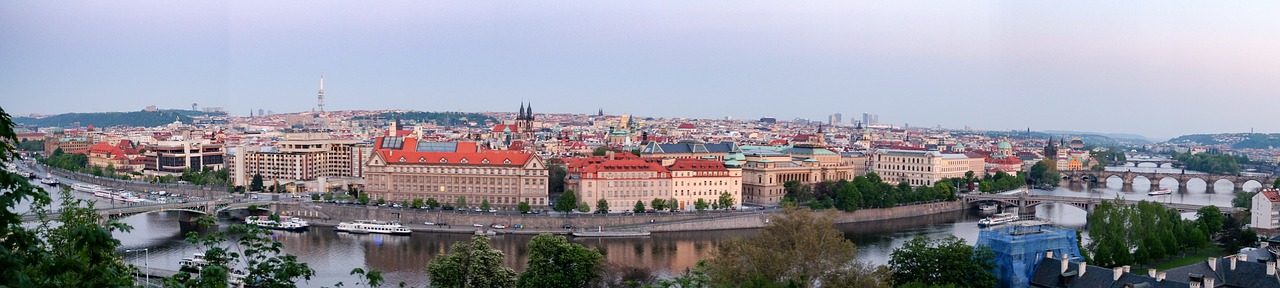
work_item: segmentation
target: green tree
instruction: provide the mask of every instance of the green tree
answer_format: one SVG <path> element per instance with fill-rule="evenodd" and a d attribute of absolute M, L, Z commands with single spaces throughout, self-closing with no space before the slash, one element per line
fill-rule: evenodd
<path fill-rule="evenodd" d="M 664 202 L 669 210 L 669 211 L 674 212 L 680 209 L 679 201 L 675 198 L 671 198 Z"/>
<path fill-rule="evenodd" d="M 411 203 L 407 200 L 402 200 L 401 204 L 400 202 L 400 207 L 410 207 Z M 417 207 L 413 207 L 411 208 L 415 208 Z"/>
<path fill-rule="evenodd" d="M 477 235 L 470 240 L 453 244 L 448 254 L 438 256 L 429 263 L 427 269 L 433 287 L 511 287 L 516 285 L 516 273 L 511 269 L 504 266 L 504 256 L 503 252 L 490 246 L 488 237 Z"/>
<path fill-rule="evenodd" d="M 380 206 L 385 204 L 386 203 L 385 199 L 381 198 L 379 198 L 376 200 L 376 204 Z"/>
<path fill-rule="evenodd" d="M 1236 192 L 1233 196 L 1232 202 L 1232 206 L 1240 208 L 1251 209 L 1252 207 L 1252 200 L 1253 196 L 1257 194 L 1257 192 Z"/>
<path fill-rule="evenodd" d="M 566 168 L 562 165 L 548 160 L 545 166 L 548 170 L 549 175 L 548 180 L 548 191 L 551 193 L 562 193 L 565 189 L 564 180 L 565 180 L 567 172 Z"/>
<path fill-rule="evenodd" d="M 423 199 L 419 198 L 418 199 L 414 199 L 408 206 L 415 209 L 425 207 L 425 202 Z"/>
<path fill-rule="evenodd" d="M 659 211 L 665 210 L 666 206 L 665 207 L 666 202 L 664 199 L 656 198 L 651 200 L 650 207 L 651 207 L 656 211 L 661 212 Z"/>
<path fill-rule="evenodd" d="M 784 198 L 788 199 L 793 202 L 799 204 L 804 204 L 813 200 L 814 196 L 810 186 L 800 181 L 792 180 L 784 183 L 784 192 L 785 190 Z"/>
<path fill-rule="evenodd" d="M 646 209 L 645 203 L 641 200 L 637 200 L 637 201 L 633 209 L 634 214 L 635 213 L 643 213 L 647 210 Z"/>
<path fill-rule="evenodd" d="M 455 203 L 457 204 L 455 204 L 458 209 L 466 209 L 467 206 L 467 202 L 465 198 L 461 196 L 460 196 L 456 199 Z"/>
<path fill-rule="evenodd" d="M 564 192 L 557 200 L 554 207 L 553 207 L 555 211 L 567 213 L 572 212 L 579 202 L 573 190 L 569 189 Z"/>
<path fill-rule="evenodd" d="M 577 207 L 578 212 L 586 213 L 591 212 L 590 207 L 586 202 L 580 202 Z M 607 212 L 607 210 L 604 211 Z"/>
<path fill-rule="evenodd" d="M 600 146 L 593 150 L 592 155 L 595 156 L 604 156 L 610 151 L 612 151 L 606 146 Z"/>
<path fill-rule="evenodd" d="M 1222 231 L 1226 217 L 1227 218 L 1217 206 L 1210 205 L 1198 209 L 1196 215 L 1197 215 L 1196 224 L 1201 231 L 1207 234 L 1212 235 Z"/>
<path fill-rule="evenodd" d="M 602 198 L 597 201 L 596 206 L 596 212 L 599 213 L 606 213 L 610 212 L 610 206 L 608 202 L 604 199 Z"/>
<path fill-rule="evenodd" d="M 1056 169 L 1055 161 L 1046 159 L 1038 162 L 1031 167 L 1028 174 L 1032 181 L 1038 185 L 1042 185 L 1057 186 L 1061 179 L 1060 175 Z"/>
<path fill-rule="evenodd" d="M 517 208 L 520 213 L 527 213 L 531 211 L 532 210 L 530 204 L 528 204 L 528 202 L 523 201 L 518 203 L 518 207 Z"/>
<path fill-rule="evenodd" d="M 246 274 L 243 278 L 249 285 L 260 287 L 292 287 L 299 281 L 309 280 L 316 272 L 305 263 L 299 262 L 295 256 L 283 252 L 283 243 L 273 240 L 270 231 L 250 225 L 237 224 L 232 226 L 226 231 L 221 231 L 203 235 L 195 231 L 188 232 L 186 240 L 205 248 L 205 258 L 210 263 L 201 268 L 198 274 L 194 275 L 184 271 L 166 280 L 166 287 L 226 287 L 231 267 L 245 266 Z M 197 218 L 197 223 L 204 227 L 212 227 L 217 224 L 212 216 Z M 229 249 L 222 243 L 228 241 L 236 243 L 240 249 Z"/>
<path fill-rule="evenodd" d="M 368 195 L 366 194 L 360 194 L 358 198 L 357 197 L 358 202 L 362 205 L 366 205 L 368 204 L 370 200 Z"/>
<path fill-rule="evenodd" d="M 710 206 L 708 202 L 701 198 L 700 198 L 696 200 L 694 205 L 696 210 L 701 211 L 706 210 Z"/>
<path fill-rule="evenodd" d="M 1277 178 L 1272 184 L 1272 189 L 1280 189 L 1280 178 Z"/>
<path fill-rule="evenodd" d="M 429 197 L 424 203 L 428 208 L 433 209 L 439 208 L 442 205 L 439 201 L 432 197 Z"/>
<path fill-rule="evenodd" d="M 842 180 L 837 183 L 835 194 L 834 204 L 837 209 L 848 212 L 854 212 L 862 203 L 861 194 L 852 182 Z"/>
<path fill-rule="evenodd" d="M 490 210 L 490 205 L 487 199 L 483 199 L 480 207 L 483 211 L 487 211 Z"/>
<path fill-rule="evenodd" d="M 526 270 L 520 274 L 517 283 L 517 287 L 587 287 L 592 281 L 598 277 L 604 258 L 596 249 L 587 247 L 576 243 L 570 243 L 565 237 L 546 234 L 541 234 L 533 238 L 528 244 L 529 256 Z"/>
<path fill-rule="evenodd" d="M 722 244 L 705 267 L 712 287 L 812 287 L 820 285 L 824 287 L 888 287 L 887 279 L 882 274 L 876 273 L 873 265 L 857 260 L 856 246 L 835 229 L 833 220 L 826 214 L 819 214 L 796 208 L 784 208 L 783 213 L 772 217 L 757 237 L 731 239 Z"/>
<path fill-rule="evenodd" d="M 994 254 L 989 247 L 983 246 L 974 247 L 966 244 L 964 240 L 949 234 L 946 238 L 933 240 L 927 236 L 918 236 L 907 242 L 901 248 L 893 250 L 889 264 L 893 281 L 897 285 L 916 283 L 927 285 L 954 285 L 958 287 L 996 287 L 996 276 L 990 271 L 995 267 Z"/>
<path fill-rule="evenodd" d="M 729 209 L 735 205 L 736 199 L 732 197 L 732 195 L 728 192 L 722 192 L 717 200 L 718 206 L 723 209 Z"/>
<path fill-rule="evenodd" d="M 310 197 L 312 201 L 317 201 L 321 200 L 321 198 L 320 194 L 311 194 Z"/>

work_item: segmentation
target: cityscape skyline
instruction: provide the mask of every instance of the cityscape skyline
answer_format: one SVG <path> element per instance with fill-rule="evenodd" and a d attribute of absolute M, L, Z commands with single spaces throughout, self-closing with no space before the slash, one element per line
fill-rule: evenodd
<path fill-rule="evenodd" d="M 768 115 L 783 120 L 802 118 L 825 122 L 829 114 L 840 113 L 852 118 L 864 112 L 886 116 L 878 122 L 899 125 L 996 130 L 1061 130 L 1134 134 L 1165 139 L 1184 134 L 1280 130 L 1268 116 L 1247 108 L 1280 104 L 1268 80 L 1280 75 L 1280 57 L 1266 52 L 1280 49 L 1280 23 L 1265 13 L 1274 3 L 1162 3 L 1158 12 L 1151 3 L 1028 4 L 822 3 L 801 7 L 782 4 L 739 5 L 651 3 L 559 5 L 397 2 L 377 7 L 340 3 L 155 3 L 144 9 L 92 2 L 18 3 L 0 13 L 0 33 L 10 44 L 0 48 L 0 92 L 8 96 L 4 107 L 13 114 L 136 111 L 148 105 L 172 108 L 219 106 L 235 116 L 262 109 L 285 113 L 316 108 L 317 81 L 322 73 L 331 82 L 325 94 L 326 110 L 509 111 L 505 104 L 527 101 L 539 104 L 538 113 L 608 113 L 663 117 L 759 119 Z"/>

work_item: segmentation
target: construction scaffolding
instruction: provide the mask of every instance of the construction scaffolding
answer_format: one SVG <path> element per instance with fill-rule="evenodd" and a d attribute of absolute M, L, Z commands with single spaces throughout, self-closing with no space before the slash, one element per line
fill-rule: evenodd
<path fill-rule="evenodd" d="M 1043 221 L 1020 221 L 1009 224 L 992 227 L 981 231 L 976 245 L 986 246 L 991 248 L 995 255 L 995 267 L 993 271 L 998 280 L 998 287 L 1028 287 L 1030 278 L 1034 272 L 1037 264 L 1044 258 L 1047 251 L 1052 251 L 1053 255 L 1066 255 L 1074 261 L 1082 261 L 1075 230 L 1057 227 Z"/>

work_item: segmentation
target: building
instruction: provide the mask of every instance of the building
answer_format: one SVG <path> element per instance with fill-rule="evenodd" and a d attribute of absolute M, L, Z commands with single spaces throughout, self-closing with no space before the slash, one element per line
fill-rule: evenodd
<path fill-rule="evenodd" d="M 160 141 L 156 144 L 148 147 L 143 155 L 145 159 L 144 169 L 153 173 L 181 173 L 187 169 L 202 171 L 206 169 L 222 169 L 225 150 L 222 144 L 213 143 L 208 139 L 176 141 L 172 140 Z"/>
<path fill-rule="evenodd" d="M 1252 227 L 1263 229 L 1275 229 L 1280 228 L 1280 190 L 1272 189 L 1265 189 L 1254 195 L 1252 199 L 1251 220 Z"/>
<path fill-rule="evenodd" d="M 54 135 L 46 138 L 44 142 L 46 155 L 52 155 L 54 151 L 60 149 L 65 153 L 86 153 L 87 150 L 92 144 L 88 138 L 83 136 L 71 136 L 62 134 L 60 135 Z"/>
<path fill-rule="evenodd" d="M 567 159 L 566 189 L 574 190 L 578 199 L 595 210 L 597 202 L 602 199 L 608 203 L 608 212 L 632 212 L 638 200 L 648 207 L 654 199 L 670 200 L 674 198 L 677 209 L 687 211 L 696 210 L 695 204 L 700 199 L 709 204 L 718 200 L 722 194 L 727 193 L 734 199 L 732 209 L 742 204 L 742 168 L 709 159 L 673 159 L 668 167 L 661 165 L 662 160 L 654 158 L 641 158 L 625 153 L 610 153 L 605 156 L 596 156 Z"/>
<path fill-rule="evenodd" d="M 315 180 L 320 177 L 333 178 L 360 178 L 365 155 L 357 148 L 359 141 L 351 140 L 330 139 L 328 135 L 323 133 L 289 133 L 273 147 L 260 147 L 246 146 L 236 147 L 234 157 L 228 158 L 228 166 L 235 186 L 249 186 L 254 175 L 262 175 L 264 186 L 277 181 L 284 183 L 290 182 Z"/>
<path fill-rule="evenodd" d="M 738 145 L 732 142 L 727 141 L 718 143 L 709 144 L 696 140 L 682 140 L 675 143 L 665 143 L 650 142 L 641 149 L 640 157 L 648 159 L 665 159 L 663 165 L 670 165 L 674 159 L 713 159 L 717 161 L 725 161 L 731 154 L 740 153 L 742 152 Z"/>
<path fill-rule="evenodd" d="M 981 245 L 989 247 L 995 255 L 994 261 L 995 265 L 993 272 L 998 280 L 998 287 L 1027 287 L 1031 278 L 1040 259 L 1045 254 L 1056 255 L 1074 260 L 1083 259 L 1076 238 L 1076 231 L 1036 222 L 1017 222 L 1013 224 L 980 230 L 975 246 Z"/>
<path fill-rule="evenodd" d="M 879 149 L 872 156 L 871 170 L 876 173 L 887 183 L 894 183 L 905 182 L 912 186 L 931 186 L 945 178 L 963 178 L 966 172 L 972 171 L 977 174 L 981 174 L 984 170 L 984 157 L 979 155 L 944 153 L 936 151 L 928 151 L 885 149 Z"/>
<path fill-rule="evenodd" d="M 743 159 L 732 159 L 734 164 L 740 161 L 743 173 L 743 201 L 757 205 L 768 206 L 778 205 L 785 194 L 784 184 L 793 180 L 808 185 L 812 185 L 825 181 L 851 180 L 857 176 L 865 175 L 866 157 L 859 153 L 840 154 L 825 148 L 824 135 L 820 129 L 817 134 L 797 136 L 799 140 L 794 146 L 773 147 L 763 146 L 743 147 Z"/>
<path fill-rule="evenodd" d="M 548 203 L 548 170 L 539 156 L 521 151 L 497 150 L 481 150 L 477 142 L 425 142 L 413 137 L 393 136 L 378 137 L 370 157 L 365 163 L 365 191 L 373 199 L 383 199 L 396 202 L 433 198 L 447 206 L 478 207 L 486 200 L 491 207 L 502 209 L 515 209 L 520 202 L 526 202 L 534 207 L 546 207 Z"/>
<path fill-rule="evenodd" d="M 1280 287 L 1280 278 L 1277 277 L 1276 264 L 1273 260 L 1257 259 L 1245 254 L 1230 255 L 1225 257 L 1210 257 L 1203 261 L 1165 271 L 1147 269 L 1146 273 L 1131 271 L 1131 267 L 1127 266 L 1108 268 L 1090 265 L 1085 262 L 1077 262 L 1057 254 L 1045 252 L 1043 257 L 1037 257 L 1038 263 L 1029 282 L 1029 287 L 1256 287 Z"/>
<path fill-rule="evenodd" d="M 142 156 L 129 140 L 121 140 L 114 145 L 107 142 L 100 142 L 87 149 L 88 165 L 105 168 L 112 167 L 118 172 L 124 172 L 141 171 L 143 167 L 133 165 L 135 159 L 141 160 Z"/>

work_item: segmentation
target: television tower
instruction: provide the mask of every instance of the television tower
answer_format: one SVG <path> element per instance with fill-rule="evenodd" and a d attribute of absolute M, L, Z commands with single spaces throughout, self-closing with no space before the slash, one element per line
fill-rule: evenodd
<path fill-rule="evenodd" d="M 323 73 L 320 78 L 320 88 L 318 92 L 318 97 L 317 95 L 318 104 L 317 102 L 319 112 L 324 112 L 324 100 L 323 79 Z"/>

